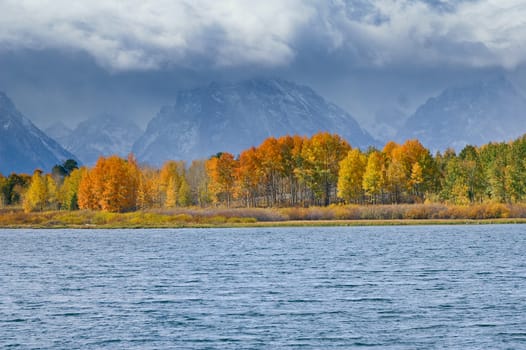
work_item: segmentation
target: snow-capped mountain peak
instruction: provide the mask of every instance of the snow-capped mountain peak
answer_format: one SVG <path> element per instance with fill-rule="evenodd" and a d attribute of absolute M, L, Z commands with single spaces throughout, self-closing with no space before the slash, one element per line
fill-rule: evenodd
<path fill-rule="evenodd" d="M 220 151 L 236 153 L 259 143 L 269 136 L 277 137 L 289 134 L 311 135 L 321 131 L 327 131 L 339 134 L 356 147 L 366 147 L 377 143 L 356 121 L 353 117 L 337 106 L 328 102 L 309 88 L 279 79 L 252 79 L 235 83 L 212 83 L 205 87 L 179 92 L 173 105 L 161 108 L 159 112 L 149 123 L 146 131 L 133 147 L 135 153 L 140 160 L 154 164 L 159 164 L 168 159 L 190 160 L 208 157 Z"/>

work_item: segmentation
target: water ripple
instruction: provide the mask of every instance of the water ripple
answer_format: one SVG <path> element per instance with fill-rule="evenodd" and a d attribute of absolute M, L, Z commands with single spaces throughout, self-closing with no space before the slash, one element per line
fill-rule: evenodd
<path fill-rule="evenodd" d="M 523 258 L 526 245 L 525 225 L 502 226 L 448 226 L 340 228 L 286 228 L 266 229 L 62 231 L 33 230 L 1 231 L 2 253 L 0 257 L 0 348 L 13 349 L 336 349 L 363 348 L 400 349 L 526 349 L 526 265 Z"/>

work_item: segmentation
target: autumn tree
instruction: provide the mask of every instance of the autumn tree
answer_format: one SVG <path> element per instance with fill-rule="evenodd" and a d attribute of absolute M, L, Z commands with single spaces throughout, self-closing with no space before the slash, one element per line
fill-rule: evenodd
<path fill-rule="evenodd" d="M 23 203 L 24 211 L 28 212 L 35 211 L 43 211 L 46 206 L 48 193 L 45 175 L 43 175 L 41 170 L 36 170 L 31 178 L 31 181 L 28 189 L 25 194 Z"/>
<path fill-rule="evenodd" d="M 257 206 L 257 200 L 262 181 L 263 173 L 260 156 L 260 153 L 254 146 L 242 152 L 239 158 L 239 165 L 235 174 L 237 186 L 236 187 L 238 197 L 244 202 L 246 207 L 253 207 Z"/>
<path fill-rule="evenodd" d="M 87 172 L 82 177 L 79 186 L 79 207 L 83 209 L 100 209 L 111 212 L 120 212 L 132 210 L 136 208 L 136 204 L 138 184 L 137 174 L 138 172 L 137 165 L 133 157 L 129 157 L 127 161 L 117 156 L 111 156 L 107 158 L 100 157 L 93 169 Z"/>
<path fill-rule="evenodd" d="M 59 193 L 59 186 L 56 181 L 54 177 L 50 174 L 49 174 L 45 176 L 45 182 L 47 191 L 47 195 L 46 202 L 47 208 L 51 209 L 56 210 L 60 208 Z"/>
<path fill-rule="evenodd" d="M 216 202 L 222 203 L 229 207 L 233 197 L 235 181 L 235 175 L 238 164 L 233 155 L 225 152 L 226 153 L 220 153 L 210 158 L 206 163 L 207 173 L 210 179 L 209 190 Z"/>
<path fill-rule="evenodd" d="M 338 191 L 338 196 L 347 202 L 360 203 L 363 199 L 363 191 L 362 187 L 363 179 L 367 162 L 367 157 L 359 149 L 355 148 L 348 152 L 347 156 L 340 162 L 337 187 Z"/>
<path fill-rule="evenodd" d="M 368 156 L 367 163 L 363 177 L 362 187 L 366 193 L 370 198 L 372 203 L 377 203 L 381 193 L 384 187 L 385 179 L 385 175 L 384 158 L 381 152 L 377 151 L 372 151 Z"/>
<path fill-rule="evenodd" d="M 418 198 L 422 198 L 422 192 L 421 187 L 424 182 L 424 178 L 423 169 L 419 162 L 416 162 L 412 164 L 410 175 L 409 184 L 412 189 L 414 195 Z"/>
<path fill-rule="evenodd" d="M 485 166 L 485 174 L 487 179 L 490 198 L 494 201 L 505 203 L 510 203 L 512 199 L 513 166 L 511 162 L 511 146 L 506 143 L 491 143 L 484 146 L 481 150 L 481 158 L 486 159 Z"/>
<path fill-rule="evenodd" d="M 273 137 L 269 137 L 258 147 L 257 152 L 259 156 L 259 170 L 261 182 L 264 187 L 267 200 L 267 206 L 274 206 L 278 200 L 280 193 L 279 193 L 282 170 L 282 160 L 281 147 L 277 139 Z"/>
<path fill-rule="evenodd" d="M 161 207 L 161 198 L 159 180 L 159 171 L 156 169 L 148 167 L 141 167 L 138 172 L 137 189 L 137 209 L 145 209 L 157 207 Z"/>
<path fill-rule="evenodd" d="M 351 146 L 337 135 L 324 132 L 319 132 L 303 143 L 302 152 L 303 163 L 300 172 L 301 178 L 313 192 L 315 198 L 320 199 L 325 206 L 329 204 L 336 188 L 340 162 L 347 154 Z"/>
<path fill-rule="evenodd" d="M 481 202 L 484 197 L 484 192 L 487 186 L 486 180 L 484 174 L 484 170 L 480 160 L 479 151 L 475 146 L 467 145 L 458 155 L 459 160 L 465 182 L 468 188 L 468 197 L 470 202 L 472 203 L 476 201 Z"/>
<path fill-rule="evenodd" d="M 300 191 L 300 187 L 296 169 L 302 166 L 303 163 L 302 152 L 303 145 L 305 138 L 297 135 L 293 136 L 286 135 L 278 139 L 278 143 L 280 147 L 281 156 L 280 161 L 280 170 L 284 185 L 285 188 L 283 192 L 287 192 L 286 196 L 288 201 L 286 204 L 293 206 L 297 204 Z"/>
<path fill-rule="evenodd" d="M 408 187 L 412 194 L 421 200 L 424 198 L 424 194 L 437 188 L 439 176 L 438 170 L 435 162 L 429 150 L 422 145 L 418 140 L 407 140 L 402 146 L 402 161 L 406 170 L 406 175 Z M 418 167 L 414 165 L 418 163 Z"/>
<path fill-rule="evenodd" d="M 160 187 L 163 206 L 169 208 L 173 208 L 178 205 L 179 189 L 180 189 L 182 180 L 184 176 L 185 170 L 185 164 L 181 161 L 177 161 L 169 160 L 163 164 L 162 168 L 161 168 L 159 181 Z"/>
<path fill-rule="evenodd" d="M 92 171 L 85 168 L 81 173 L 81 179 L 79 185 L 77 194 L 78 200 L 78 205 L 80 209 L 85 209 L 96 210 L 100 209 L 100 205 L 98 199 L 98 194 L 95 185 L 94 177 Z M 98 160 L 101 161 L 101 159 Z"/>
<path fill-rule="evenodd" d="M 113 212 L 121 212 L 135 209 L 136 205 L 137 184 L 136 173 L 137 166 L 132 159 L 124 160 L 117 156 L 110 156 L 101 165 L 101 169 L 103 173 L 102 179 L 102 192 L 99 201 L 102 210 Z M 97 174 L 101 174 L 99 171 Z"/>
<path fill-rule="evenodd" d="M 205 160 L 193 160 L 187 172 L 187 178 L 191 193 L 192 199 L 192 204 L 198 205 L 202 207 L 208 205 L 211 201 L 209 190 L 209 177 L 207 173 Z"/>
<path fill-rule="evenodd" d="M 26 174 L 20 174 L 12 173 L 3 181 L 3 185 L 0 189 L 2 193 L 1 197 L 2 197 L 5 205 L 17 205 L 21 203 L 24 194 L 29 186 L 31 182 L 31 176 Z"/>
<path fill-rule="evenodd" d="M 61 208 L 68 210 L 74 210 L 79 209 L 78 200 L 78 194 L 79 188 L 83 173 L 87 171 L 86 168 L 78 169 L 78 168 L 71 171 L 69 175 L 65 177 L 62 185 L 59 190 L 59 201 Z"/>
<path fill-rule="evenodd" d="M 402 146 L 393 142 L 388 142 L 382 151 L 385 156 L 385 189 L 390 195 L 392 203 L 399 203 L 402 199 L 402 195 L 408 190 L 408 171 L 403 154 L 404 150 Z"/>
<path fill-rule="evenodd" d="M 467 204 L 470 202 L 469 193 L 469 187 L 467 183 L 467 177 L 461 161 L 458 157 L 453 157 L 448 159 L 446 165 L 441 197 L 444 201 L 455 204 Z"/>
<path fill-rule="evenodd" d="M 509 157 L 511 166 L 510 173 L 510 180 L 511 182 L 510 187 L 512 199 L 515 202 L 522 202 L 526 197 L 526 135 L 524 135 L 512 142 L 510 146 L 510 153 Z"/>
<path fill-rule="evenodd" d="M 5 178 L 0 172 L 0 208 L 3 208 L 6 204 L 7 206 L 7 201 L 5 197 L 5 189 L 7 185 L 7 178 Z"/>
<path fill-rule="evenodd" d="M 178 193 L 177 204 L 182 207 L 186 207 L 192 205 L 192 196 L 191 189 L 185 175 L 181 178 L 179 189 L 178 188 Z"/>

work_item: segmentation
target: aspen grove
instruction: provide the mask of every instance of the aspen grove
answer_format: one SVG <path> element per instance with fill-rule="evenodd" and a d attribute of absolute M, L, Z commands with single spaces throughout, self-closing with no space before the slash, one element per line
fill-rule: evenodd
<path fill-rule="evenodd" d="M 0 175 L 0 204 L 4 207 L 22 205 L 25 211 L 66 210 L 85 209 L 112 212 L 124 212 L 159 208 L 224 206 L 229 207 L 294 207 L 325 206 L 333 204 L 361 204 L 441 203 L 463 205 L 478 203 L 520 203 L 526 201 L 526 135 L 511 142 L 491 143 L 478 147 L 468 145 L 458 153 L 450 149 L 434 155 L 417 140 L 409 140 L 402 144 L 389 142 L 381 149 L 372 148 L 360 150 L 336 134 L 321 132 L 309 137 L 297 136 L 269 137 L 258 146 L 247 149 L 236 155 L 225 152 L 218 153 L 205 160 L 195 160 L 189 165 L 182 161 L 168 160 L 159 168 L 139 164 L 132 154 L 126 160 L 117 156 L 100 157 L 95 166 L 78 168 L 75 163 L 56 165 L 48 175 L 38 168 L 32 176 L 22 174 Z"/>

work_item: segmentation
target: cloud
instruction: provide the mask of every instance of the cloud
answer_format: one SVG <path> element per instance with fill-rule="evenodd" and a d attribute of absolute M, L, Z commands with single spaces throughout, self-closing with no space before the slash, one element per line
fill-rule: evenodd
<path fill-rule="evenodd" d="M 86 1 L 52 0 L 0 0 L 0 45 L 4 50 L 24 48 L 36 49 L 51 48 L 83 50 L 89 53 L 104 67 L 117 70 L 158 68 L 170 64 L 183 65 L 208 64 L 223 66 L 253 64 L 270 65 L 285 64 L 294 58 L 294 52 L 290 45 L 296 29 L 310 16 L 311 9 L 301 2 L 294 0 L 287 1 L 273 0 L 262 2 L 234 1 L 205 1 L 201 0 L 183 1 L 162 0 L 152 1 L 137 0 L 121 1 L 91 0 Z"/>
<path fill-rule="evenodd" d="M 526 39 L 526 4 L 521 0 L 442 1 L 393 0 L 372 0 L 361 6 L 368 9 L 358 17 L 350 15 L 349 8 L 356 8 L 357 1 L 339 2 L 339 7 L 318 9 L 318 32 L 325 33 L 334 48 L 345 52 L 354 65 L 382 67 L 396 65 L 426 65 L 435 66 L 443 64 L 471 67 L 500 67 L 512 69 L 526 61 L 526 48 L 523 43 Z"/>
<path fill-rule="evenodd" d="M 113 1 L 109 0 L 0 0 L 0 50 L 43 49 L 80 50 L 88 53 L 102 66 L 111 71 L 160 69 L 171 66 L 195 69 L 206 67 L 216 68 L 247 66 L 277 67 L 291 65 L 299 56 L 317 55 L 328 62 L 336 56 L 351 66 L 381 67 L 423 65 L 448 65 L 474 67 L 501 67 L 512 69 L 526 61 L 526 7 L 523 0 L 467 0 L 461 1 L 435 0 L 331 0 L 326 1 L 304 0 L 269 0 L 258 2 L 240 0 L 210 1 L 202 0 Z"/>

